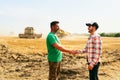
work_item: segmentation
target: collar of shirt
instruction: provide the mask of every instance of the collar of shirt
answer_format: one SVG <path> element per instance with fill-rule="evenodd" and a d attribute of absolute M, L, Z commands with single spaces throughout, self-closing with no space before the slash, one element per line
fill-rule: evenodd
<path fill-rule="evenodd" d="M 90 37 L 100 36 L 99 35 L 99 34 L 95 32 L 92 36 L 91 34 Z"/>

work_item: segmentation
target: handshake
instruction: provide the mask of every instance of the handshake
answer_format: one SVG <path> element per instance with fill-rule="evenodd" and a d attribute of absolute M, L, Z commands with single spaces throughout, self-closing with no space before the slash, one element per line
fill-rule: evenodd
<path fill-rule="evenodd" d="M 75 54 L 81 53 L 81 51 L 79 50 L 69 50 L 69 53 L 74 55 Z"/>

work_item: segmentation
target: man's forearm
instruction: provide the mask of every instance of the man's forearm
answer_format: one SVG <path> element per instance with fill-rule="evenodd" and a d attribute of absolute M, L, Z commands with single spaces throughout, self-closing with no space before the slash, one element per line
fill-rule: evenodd
<path fill-rule="evenodd" d="M 69 52 L 71 51 L 67 49 L 62 46 L 58 46 L 57 49 L 63 52 Z"/>
<path fill-rule="evenodd" d="M 71 51 L 65 48 L 61 45 L 57 43 L 56 43 L 52 45 L 54 46 L 54 47 L 59 50 L 63 52 L 69 52 Z"/>

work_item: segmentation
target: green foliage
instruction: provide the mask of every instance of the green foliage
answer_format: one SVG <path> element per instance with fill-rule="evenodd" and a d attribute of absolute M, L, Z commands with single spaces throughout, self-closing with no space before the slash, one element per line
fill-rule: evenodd
<path fill-rule="evenodd" d="M 101 33 L 100 35 L 103 37 L 120 37 L 120 32 L 118 33 Z"/>
<path fill-rule="evenodd" d="M 115 36 L 116 37 L 120 37 L 120 33 L 116 33 Z"/>

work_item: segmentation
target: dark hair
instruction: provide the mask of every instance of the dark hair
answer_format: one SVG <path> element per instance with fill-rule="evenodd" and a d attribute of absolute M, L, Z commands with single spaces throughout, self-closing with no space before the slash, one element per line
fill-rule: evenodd
<path fill-rule="evenodd" d="M 93 26 L 97 29 L 96 30 L 100 27 L 99 26 L 95 21 L 92 25 Z"/>
<path fill-rule="evenodd" d="M 98 28 L 99 27 L 96 27 L 96 31 Z"/>
<path fill-rule="evenodd" d="M 59 21 L 52 21 L 50 24 L 51 29 L 52 27 L 53 26 L 59 23 Z"/>

